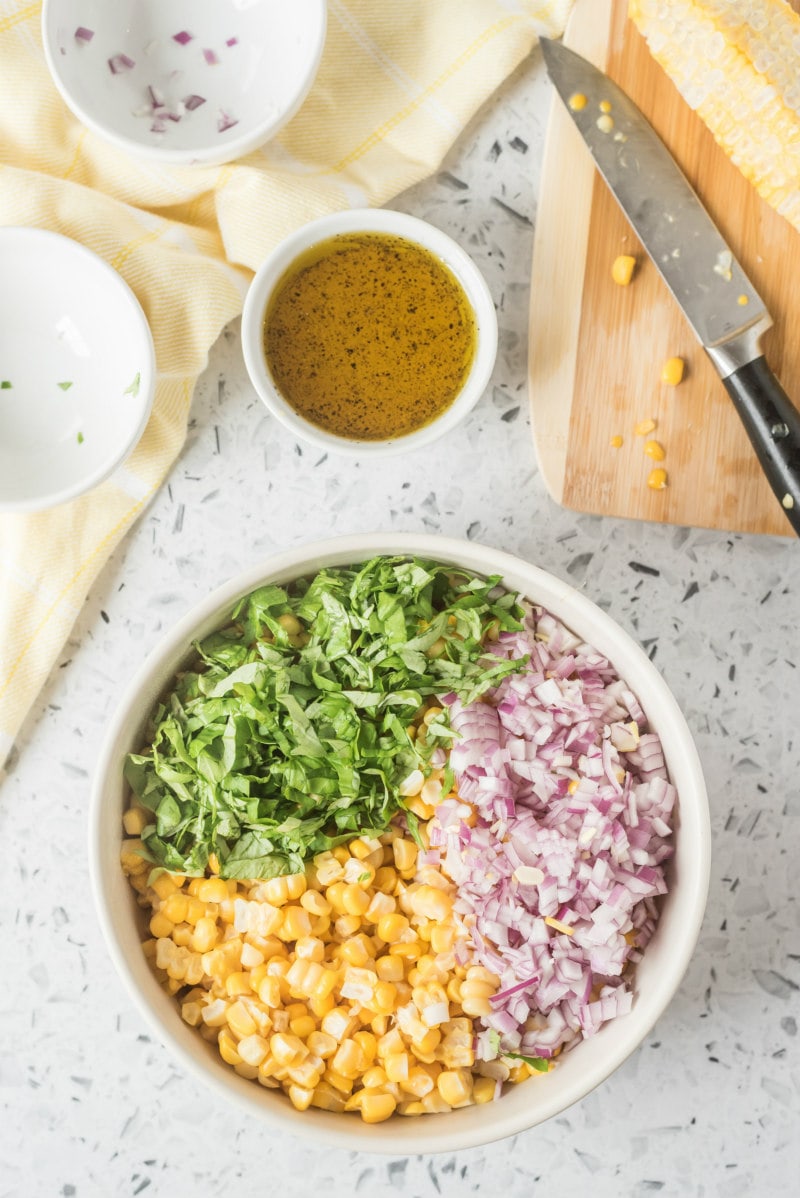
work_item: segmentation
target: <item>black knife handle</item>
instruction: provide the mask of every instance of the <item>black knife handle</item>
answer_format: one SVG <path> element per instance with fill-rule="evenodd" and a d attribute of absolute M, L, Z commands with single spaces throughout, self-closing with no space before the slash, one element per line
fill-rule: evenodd
<path fill-rule="evenodd" d="M 763 355 L 739 368 L 723 380 L 746 430 L 769 482 L 795 532 L 800 536 L 800 413 L 793 405 L 765 360 Z"/>

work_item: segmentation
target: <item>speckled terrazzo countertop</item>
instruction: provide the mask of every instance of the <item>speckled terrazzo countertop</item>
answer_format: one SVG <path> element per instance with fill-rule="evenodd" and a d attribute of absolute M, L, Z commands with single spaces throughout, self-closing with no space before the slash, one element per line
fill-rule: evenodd
<path fill-rule="evenodd" d="M 800 870 L 800 736 L 798 730 L 800 551 L 796 541 L 748 537 L 576 515 L 552 504 L 538 475 L 528 427 L 525 373 L 528 278 L 547 98 L 539 55 L 534 55 L 464 134 L 438 175 L 395 204 L 444 228 L 472 253 L 487 276 L 498 310 L 502 342 L 492 388 L 451 440 L 403 459 L 358 462 L 327 456 L 298 443 L 268 417 L 245 378 L 236 324 L 219 341 L 197 390 L 188 444 L 162 491 L 101 576 L 25 729 L 0 794 L 0 1104 L 0 1197 L 166 1195 L 372 1196 L 551 1195 L 602 1198 L 654 1194 L 759 1198 L 800 1193 Z M 320 537 L 376 529 L 420 530 L 473 538 L 518 554 L 580 587 L 644 644 L 672 687 L 696 737 L 709 784 L 714 838 L 711 893 L 697 952 L 675 1001 L 639 1051 L 602 1087 L 565 1114 L 513 1140 L 448 1156 L 390 1159 L 326 1150 L 275 1134 L 199 1088 L 150 1036 L 109 963 L 91 907 L 85 849 L 89 779 L 117 688 L 167 628 L 211 587 L 271 552 Z"/>

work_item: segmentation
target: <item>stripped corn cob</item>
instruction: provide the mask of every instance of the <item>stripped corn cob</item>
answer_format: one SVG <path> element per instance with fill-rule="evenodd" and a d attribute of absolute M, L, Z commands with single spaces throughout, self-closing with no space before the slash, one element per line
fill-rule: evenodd
<path fill-rule="evenodd" d="M 689 105 L 696 110 L 726 153 L 761 195 L 800 231 L 800 75 L 797 68 L 800 39 L 800 17 L 785 0 L 630 0 L 629 12 L 656 59 L 672 79 Z"/>

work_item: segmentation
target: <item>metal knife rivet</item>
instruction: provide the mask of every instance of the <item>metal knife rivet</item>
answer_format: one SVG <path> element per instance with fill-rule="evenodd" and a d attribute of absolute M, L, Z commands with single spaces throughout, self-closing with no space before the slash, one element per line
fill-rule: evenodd
<path fill-rule="evenodd" d="M 770 433 L 773 439 L 778 440 L 783 439 L 789 435 L 789 429 L 786 423 L 776 423 L 770 427 Z"/>

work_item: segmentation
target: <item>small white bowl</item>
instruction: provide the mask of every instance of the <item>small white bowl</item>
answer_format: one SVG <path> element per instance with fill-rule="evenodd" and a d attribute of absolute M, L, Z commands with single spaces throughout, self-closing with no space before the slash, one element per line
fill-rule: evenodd
<path fill-rule="evenodd" d="M 244 304 L 241 334 L 245 363 L 254 388 L 272 414 L 299 437 L 327 451 L 373 457 L 401 453 L 425 446 L 453 429 L 481 398 L 490 380 L 496 359 L 498 331 L 494 305 L 490 290 L 473 260 L 453 239 L 435 227 L 415 217 L 387 209 L 353 209 L 326 216 L 309 223 L 285 238 L 265 259 L 253 279 Z M 268 367 L 263 346 L 264 316 L 273 292 L 297 258 L 315 245 L 338 235 L 363 232 L 395 235 L 425 248 L 448 267 L 461 285 L 472 308 L 477 328 L 477 343 L 472 367 L 454 401 L 434 420 L 415 431 L 389 440 L 362 440 L 335 435 L 303 418 L 281 393 Z"/>
<path fill-rule="evenodd" d="M 479 544 L 429 535 L 379 533 L 330 539 L 289 551 L 253 566 L 207 596 L 166 635 L 127 686 L 107 732 L 93 782 L 90 817 L 90 870 L 99 919 L 114 963 L 145 1020 L 186 1069 L 214 1091 L 281 1130 L 352 1151 L 371 1151 L 402 1155 L 459 1150 L 514 1135 L 563 1111 L 611 1075 L 641 1043 L 676 993 L 694 949 L 704 913 L 710 870 L 710 820 L 703 773 L 690 731 L 669 688 L 642 648 L 594 603 L 561 580 L 517 558 Z M 679 795 L 674 818 L 674 855 L 667 864 L 668 893 L 663 898 L 656 930 L 635 970 L 633 1010 L 609 1022 L 558 1060 L 558 1067 L 545 1076 L 512 1087 L 495 1102 L 417 1118 L 394 1116 L 386 1123 L 365 1126 L 359 1117 L 311 1109 L 299 1113 L 284 1095 L 238 1076 L 220 1057 L 219 1051 L 182 1020 L 177 1002 L 160 986 L 140 946 L 148 935 L 146 919 L 121 868 L 122 816 L 128 803 L 122 769 L 127 753 L 139 750 L 150 713 L 174 675 L 192 657 L 192 645 L 226 622 L 238 599 L 262 585 L 306 577 L 324 567 L 361 563 L 378 554 L 413 555 L 458 565 L 483 576 L 499 574 L 506 587 L 543 606 L 609 659 L 637 696 L 652 728 L 660 738 L 668 771 Z"/>
<path fill-rule="evenodd" d="M 0 511 L 34 511 L 62 503 L 94 487 L 118 467 L 139 440 L 149 417 L 155 382 L 155 356 L 150 328 L 135 295 L 117 272 L 93 252 L 67 237 L 38 228 L 0 227 L 0 331 Z"/>
<path fill-rule="evenodd" d="M 326 0 L 141 0 L 45 0 L 42 18 L 44 51 L 55 85 L 74 114 L 89 128 L 131 154 L 176 165 L 225 163 L 253 151 L 272 137 L 298 110 L 313 83 L 324 45 L 327 13 Z"/>

